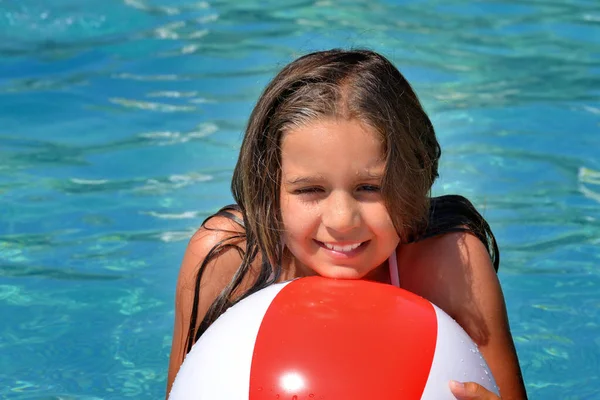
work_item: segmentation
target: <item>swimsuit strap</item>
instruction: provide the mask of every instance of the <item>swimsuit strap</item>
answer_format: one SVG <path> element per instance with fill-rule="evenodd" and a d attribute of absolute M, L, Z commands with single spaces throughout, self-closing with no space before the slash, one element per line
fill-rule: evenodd
<path fill-rule="evenodd" d="M 394 251 L 390 256 L 388 262 L 390 273 L 390 278 L 391 284 L 397 287 L 400 287 L 399 276 L 398 266 L 397 263 L 396 250 L 394 250 Z"/>

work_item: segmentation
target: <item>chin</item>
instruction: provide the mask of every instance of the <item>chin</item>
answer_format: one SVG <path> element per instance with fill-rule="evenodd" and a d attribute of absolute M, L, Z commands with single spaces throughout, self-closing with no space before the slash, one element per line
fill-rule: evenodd
<path fill-rule="evenodd" d="M 314 270 L 318 275 L 329 278 L 338 279 L 361 279 L 365 277 L 369 271 L 359 271 L 352 268 L 346 267 L 337 266 L 333 266 L 324 270 Z"/>

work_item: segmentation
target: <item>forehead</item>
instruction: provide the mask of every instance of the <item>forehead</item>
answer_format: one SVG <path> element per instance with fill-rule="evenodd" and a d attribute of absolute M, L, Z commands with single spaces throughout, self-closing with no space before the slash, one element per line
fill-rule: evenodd
<path fill-rule="evenodd" d="M 339 172 L 361 173 L 368 172 L 374 169 L 382 169 L 385 165 L 385 155 L 381 135 L 372 127 L 357 120 L 331 119 L 325 119 L 316 121 L 288 130 L 284 136 L 281 144 L 282 156 L 282 168 L 284 173 L 317 173 L 321 174 Z"/>

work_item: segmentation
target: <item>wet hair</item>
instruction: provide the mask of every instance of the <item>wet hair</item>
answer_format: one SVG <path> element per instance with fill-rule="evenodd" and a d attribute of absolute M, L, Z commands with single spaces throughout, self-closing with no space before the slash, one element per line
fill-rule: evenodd
<path fill-rule="evenodd" d="M 497 271 L 499 263 L 498 247 L 488 224 L 467 199 L 457 194 L 431 198 L 431 188 L 438 175 L 438 163 L 441 151 L 433 126 L 411 86 L 394 65 L 382 55 L 369 50 L 345 50 L 335 49 L 308 54 L 297 59 L 282 69 L 264 90 L 251 114 L 232 179 L 231 189 L 236 204 L 222 209 L 202 223 L 216 216 L 227 217 L 240 225 L 244 233 L 233 233 L 210 250 L 200 266 L 195 285 L 195 297 L 187 343 L 187 352 L 210 325 L 229 307 L 245 297 L 277 281 L 282 272 L 283 250 L 281 244 L 282 219 L 280 214 L 281 140 L 289 130 L 319 119 L 331 118 L 358 121 L 371 127 L 381 137 L 386 163 L 381 189 L 382 196 L 402 243 L 409 243 L 445 233 L 460 231 L 472 233 L 485 244 Z M 242 257 L 242 262 L 229 285 L 218 295 L 199 324 L 197 318 L 200 284 L 206 265 L 223 251 L 235 247 Z M 241 293 L 239 289 L 259 254 L 261 262 L 258 271 L 249 288 Z M 242 239 L 246 243 L 243 249 L 239 244 Z M 235 214 L 241 212 L 242 220 Z"/>

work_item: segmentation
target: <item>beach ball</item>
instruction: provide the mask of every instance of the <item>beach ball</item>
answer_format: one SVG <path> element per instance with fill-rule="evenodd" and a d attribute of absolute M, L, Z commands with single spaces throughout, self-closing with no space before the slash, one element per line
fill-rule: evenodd
<path fill-rule="evenodd" d="M 169 400 L 363 400 L 367 399 L 390 400 L 435 400 L 454 399 L 448 387 L 449 380 L 475 381 L 497 394 L 497 387 L 489 369 L 473 341 L 455 321 L 432 303 L 408 291 L 386 284 L 360 280 L 339 280 L 320 277 L 307 277 L 270 286 L 246 298 L 229 309 L 210 326 L 187 355 L 175 380 L 170 395 Z"/>

